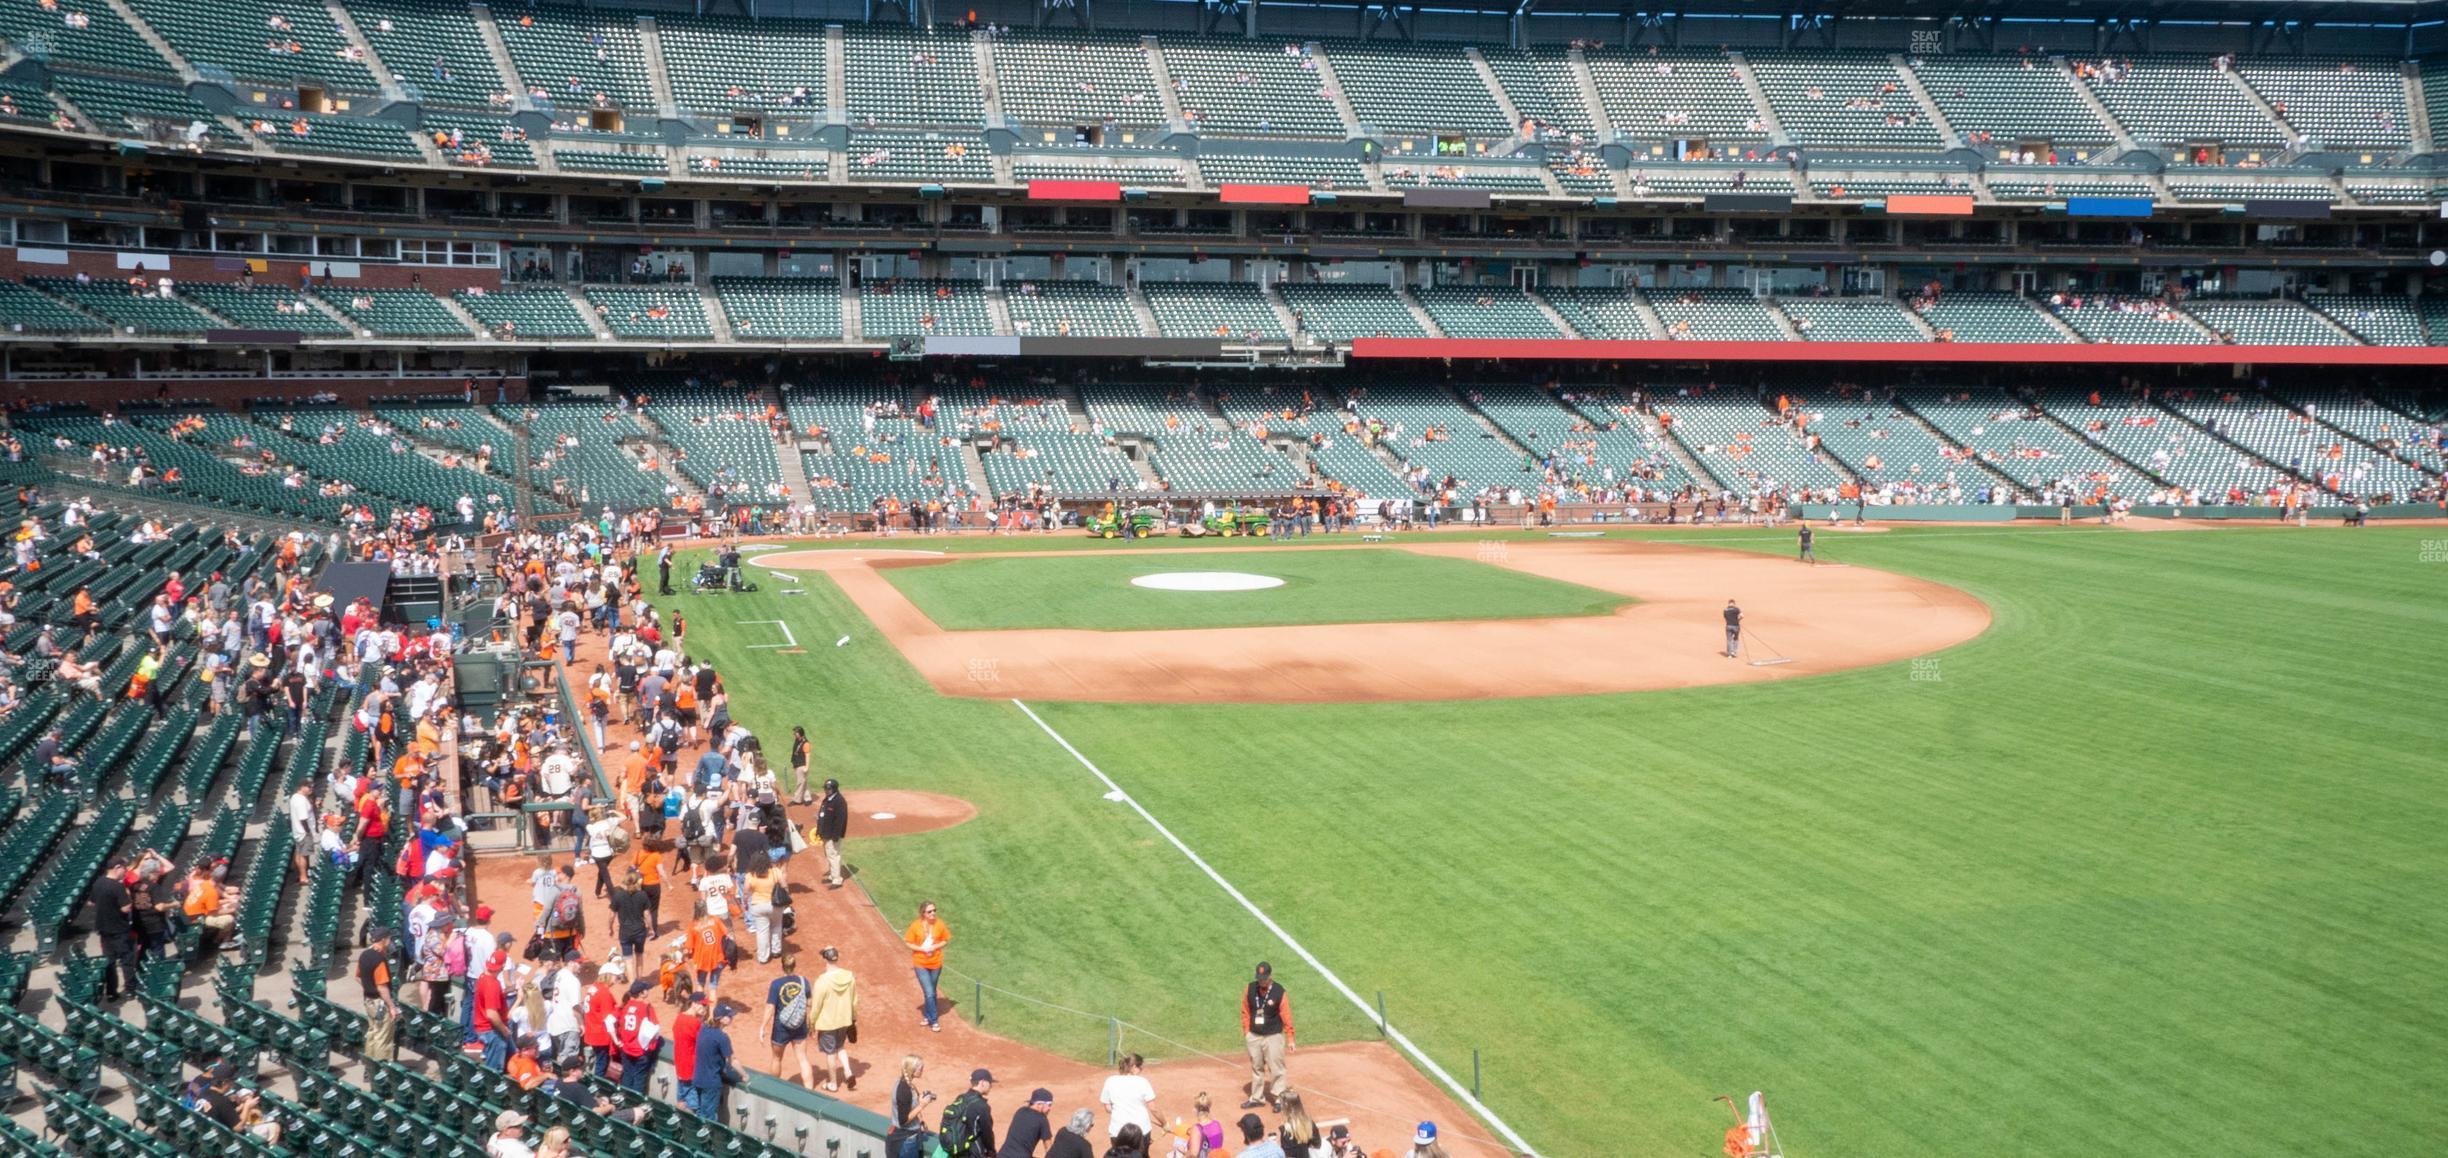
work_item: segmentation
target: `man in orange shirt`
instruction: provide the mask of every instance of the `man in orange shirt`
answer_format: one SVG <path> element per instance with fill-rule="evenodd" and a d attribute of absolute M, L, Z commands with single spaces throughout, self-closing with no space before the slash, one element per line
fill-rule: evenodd
<path fill-rule="evenodd" d="M 911 947 L 913 968 L 923 995 L 922 1015 L 927 1026 L 931 1031 L 939 1031 L 938 1014 L 938 985 L 943 965 L 943 949 L 950 939 L 948 927 L 939 917 L 937 907 L 931 902 L 924 902 L 916 919 L 905 929 L 904 940 Z"/>
<path fill-rule="evenodd" d="M 225 909 L 223 894 L 217 882 L 213 880 L 208 866 L 199 864 L 189 874 L 182 910 L 190 924 L 201 926 L 215 933 L 225 933 L 234 927 L 234 918 Z"/>

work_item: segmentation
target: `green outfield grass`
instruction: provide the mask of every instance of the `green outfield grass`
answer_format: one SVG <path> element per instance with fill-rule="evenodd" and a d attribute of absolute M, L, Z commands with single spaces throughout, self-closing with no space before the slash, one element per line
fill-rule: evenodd
<path fill-rule="evenodd" d="M 2448 764 L 2438 757 L 2436 700 L 2448 681 L 2448 563 L 2424 562 L 2429 531 L 2240 530 L 2186 534 L 1940 528 L 1820 539 L 1822 557 L 1955 583 L 1990 602 L 1993 629 L 1929 660 L 1777 683 L 1579 699 L 1339 706 L 1034 705 L 1045 719 L 1364 995 L 1384 991 L 1392 1019 L 1451 1070 L 1481 1051 L 1486 1102 L 1548 1155 L 1712 1153 L 1725 1116 L 1709 1095 L 1768 1090 L 1791 1150 L 1806 1155 L 1964 1153 L 2083 1157 L 2154 1150 L 2261 1156 L 2384 1154 L 2448 1134 L 2448 839 Z M 891 915 L 935 898 L 960 934 L 946 992 L 972 1001 L 971 976 L 1087 1015 L 986 994 L 987 1027 L 1101 1061 L 1115 1013 L 1126 1044 L 1156 1057 L 1233 1048 L 1235 988 L 1260 956 L 1283 966 L 1308 1042 L 1375 1031 L 1008 702 L 937 698 L 825 580 L 810 574 L 807 594 L 685 598 L 699 648 L 726 666 L 740 716 L 767 735 L 808 724 L 823 768 L 853 786 L 920 786 L 973 799 L 981 818 L 945 833 L 852 844 L 851 858 Z M 736 647 L 770 637 L 769 617 L 852 645 L 791 656 Z M 1790 551 L 1788 533 L 1691 535 L 1737 548 Z"/>
<path fill-rule="evenodd" d="M 1009 555 L 941 565 L 890 568 L 883 574 L 936 623 L 948 629 L 1083 628 L 1118 630 L 1600 615 L 1632 601 L 1610 593 L 1462 559 L 1432 557 L 1396 550 L 1246 552 L 1223 556 L 1168 553 L 1070 556 Z M 1224 570 L 1281 578 L 1283 587 L 1234 592 L 1192 592 L 1149 589 L 1130 584 L 1136 576 L 1196 570 Z"/>

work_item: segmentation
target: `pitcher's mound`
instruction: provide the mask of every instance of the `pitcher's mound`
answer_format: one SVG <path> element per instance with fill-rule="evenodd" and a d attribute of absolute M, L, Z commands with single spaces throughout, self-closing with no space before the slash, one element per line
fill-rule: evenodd
<path fill-rule="evenodd" d="M 1158 590 L 1204 592 L 1221 592 L 1259 590 L 1284 586 L 1284 580 L 1274 577 L 1240 572 L 1198 571 L 1194 572 L 1167 572 L 1135 577 L 1129 581 L 1135 586 Z"/>
<path fill-rule="evenodd" d="M 911 834 L 947 828 L 973 819 L 978 812 L 971 803 L 960 798 L 932 793 L 906 790 L 849 790 L 844 793 L 853 819 L 852 838 Z"/>

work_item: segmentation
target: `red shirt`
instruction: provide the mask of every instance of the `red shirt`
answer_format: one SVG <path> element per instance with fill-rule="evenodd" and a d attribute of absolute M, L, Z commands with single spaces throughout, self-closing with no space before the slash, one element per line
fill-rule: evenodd
<path fill-rule="evenodd" d="M 509 1029 L 505 992 L 497 974 L 487 973 L 478 980 L 474 988 L 474 1023 L 479 1032 L 490 1030 L 507 1036 Z"/>
<path fill-rule="evenodd" d="M 684 1011 L 676 1017 L 672 1032 L 676 1081 L 683 1086 L 693 1083 L 697 1040 L 703 1022 L 696 1014 Z"/>
<path fill-rule="evenodd" d="M 584 1045 L 599 1048 L 608 1046 L 613 1043 L 608 1020 L 618 1006 L 618 1001 L 608 986 L 598 982 L 587 989 L 585 997 L 585 1013 L 582 1030 Z"/>
<path fill-rule="evenodd" d="M 622 1053 L 631 1057 L 641 1057 L 648 1052 L 648 1039 L 641 1035 L 641 1031 L 650 1026 L 660 1029 L 653 1007 L 646 1001 L 641 999 L 627 1002 L 620 1006 L 617 1017 L 617 1043 Z"/>

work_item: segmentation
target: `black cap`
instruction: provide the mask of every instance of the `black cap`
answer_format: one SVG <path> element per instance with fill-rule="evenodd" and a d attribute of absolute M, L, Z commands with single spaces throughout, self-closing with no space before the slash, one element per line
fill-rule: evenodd
<path fill-rule="evenodd" d="M 1028 1100 L 1032 1103 L 1051 1103 L 1054 1099 L 1053 1093 L 1047 1088 L 1040 1087 L 1033 1090 Z"/>
<path fill-rule="evenodd" d="M 1271 977 L 1272 972 L 1272 968 L 1270 963 L 1261 960 L 1256 967 L 1256 976 L 1260 979 L 1265 979 Z"/>
<path fill-rule="evenodd" d="M 994 1078 L 990 1071 L 984 1068 L 977 1068 L 972 1071 L 970 1078 L 972 1084 L 979 1082 L 992 1082 Z"/>

